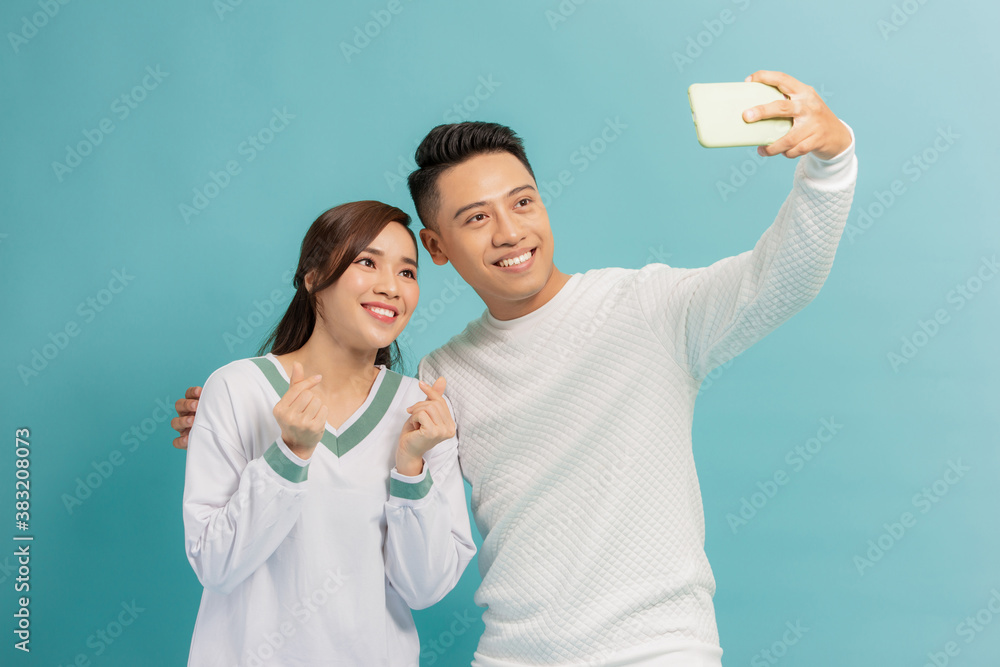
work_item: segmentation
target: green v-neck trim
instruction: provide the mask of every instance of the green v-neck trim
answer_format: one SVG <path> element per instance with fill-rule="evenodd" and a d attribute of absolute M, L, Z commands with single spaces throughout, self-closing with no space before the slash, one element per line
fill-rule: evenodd
<path fill-rule="evenodd" d="M 388 409 L 402 381 L 402 375 L 385 367 L 383 377 L 374 397 L 365 410 L 345 431 L 338 436 L 325 427 L 321 442 L 338 458 L 343 456 L 366 438 L 378 424 Z M 250 358 L 263 374 L 280 398 L 288 391 L 289 385 L 272 361 L 267 356 Z"/>

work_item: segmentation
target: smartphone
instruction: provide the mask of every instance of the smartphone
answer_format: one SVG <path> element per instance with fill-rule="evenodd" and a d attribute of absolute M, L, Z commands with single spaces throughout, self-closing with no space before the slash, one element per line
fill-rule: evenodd
<path fill-rule="evenodd" d="M 792 126 L 792 118 L 770 118 L 749 123 L 743 120 L 742 114 L 748 108 L 787 98 L 776 87 L 758 82 L 728 82 L 724 83 L 701 83 L 689 85 L 688 96 L 699 143 L 706 148 L 769 145 L 788 132 Z"/>

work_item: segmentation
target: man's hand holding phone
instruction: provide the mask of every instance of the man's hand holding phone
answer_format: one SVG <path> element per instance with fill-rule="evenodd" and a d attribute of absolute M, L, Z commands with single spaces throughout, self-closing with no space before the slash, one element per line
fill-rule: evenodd
<path fill-rule="evenodd" d="M 763 156 L 782 154 L 789 158 L 795 158 L 810 152 L 820 159 L 830 159 L 844 151 L 851 144 L 851 135 L 848 129 L 833 113 L 813 88 L 782 72 L 759 70 L 746 78 L 745 82 L 758 82 L 774 86 L 788 98 L 749 108 L 743 114 L 744 121 L 751 123 L 768 118 L 783 117 L 792 119 L 792 128 L 783 136 L 767 146 L 758 146 L 757 153 Z"/>

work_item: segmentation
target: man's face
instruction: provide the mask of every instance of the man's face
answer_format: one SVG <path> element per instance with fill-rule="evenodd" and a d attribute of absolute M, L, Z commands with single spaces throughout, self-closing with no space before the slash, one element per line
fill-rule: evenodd
<path fill-rule="evenodd" d="M 522 163 L 509 152 L 478 155 L 448 169 L 438 177 L 436 185 L 440 201 L 435 217 L 439 230 L 422 229 L 420 233 L 422 241 L 436 264 L 452 263 L 456 270 L 488 305 L 524 301 L 539 292 L 549 279 L 553 269 L 553 240 L 547 213 L 532 177 Z M 521 262 L 504 266 L 500 261 L 519 257 Z"/>

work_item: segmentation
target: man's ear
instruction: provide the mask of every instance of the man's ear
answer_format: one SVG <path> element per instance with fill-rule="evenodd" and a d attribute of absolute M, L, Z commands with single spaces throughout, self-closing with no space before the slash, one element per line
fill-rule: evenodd
<path fill-rule="evenodd" d="M 443 249 L 443 242 L 438 232 L 426 228 L 422 228 L 419 232 L 422 244 L 431 256 L 433 262 L 438 265 L 443 265 L 449 262 L 447 255 Z"/>

